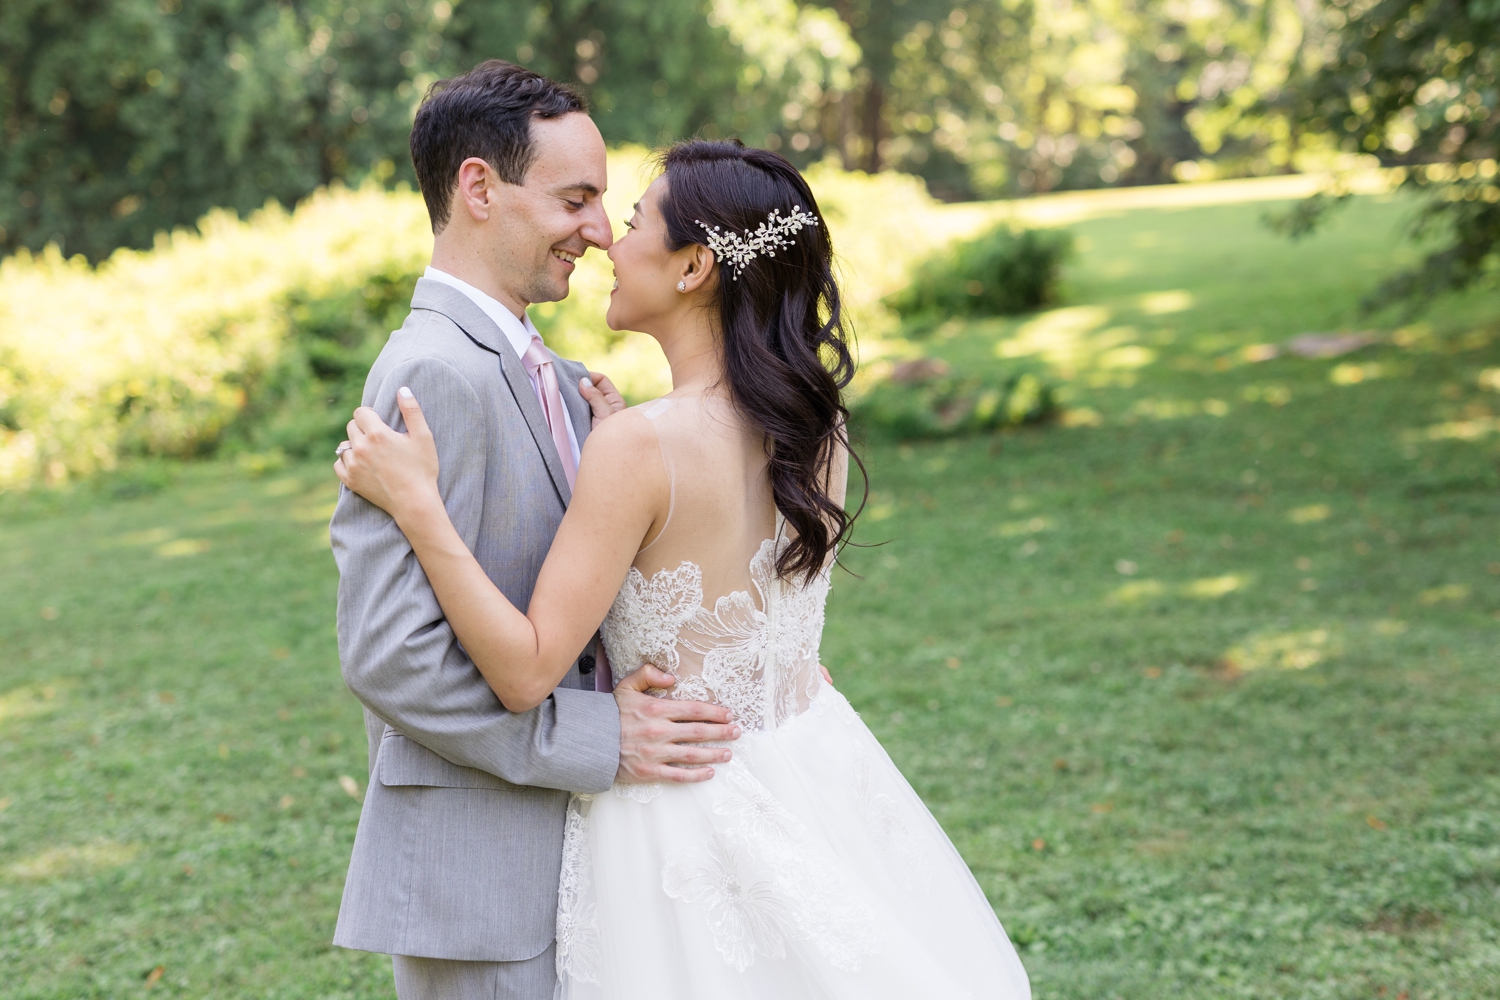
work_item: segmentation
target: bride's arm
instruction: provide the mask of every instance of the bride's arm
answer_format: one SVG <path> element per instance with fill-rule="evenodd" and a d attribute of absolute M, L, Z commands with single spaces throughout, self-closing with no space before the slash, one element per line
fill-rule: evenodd
<path fill-rule="evenodd" d="M 665 471 L 650 423 L 636 414 L 623 414 L 600 423 L 586 440 L 573 497 L 542 568 L 527 613 L 519 611 L 490 580 L 454 528 L 438 492 L 436 450 L 417 401 L 404 391 L 398 400 L 409 433 L 392 431 L 373 411 L 361 408 L 350 425 L 350 445 L 335 468 L 344 484 L 391 514 L 410 542 L 448 620 L 468 654 L 508 710 L 524 712 L 546 700 L 589 641 L 613 601 L 642 541 L 665 516 L 670 501 Z"/>

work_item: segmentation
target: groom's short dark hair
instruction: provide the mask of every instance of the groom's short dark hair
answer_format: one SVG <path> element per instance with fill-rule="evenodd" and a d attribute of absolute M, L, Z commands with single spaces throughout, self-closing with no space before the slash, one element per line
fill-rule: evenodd
<path fill-rule="evenodd" d="M 427 206 L 434 234 L 439 233 L 449 221 L 451 199 L 457 184 L 457 170 L 466 158 L 481 157 L 492 166 L 503 181 L 520 186 L 536 156 L 531 133 L 532 118 L 552 119 L 571 113 L 588 113 L 584 98 L 570 88 L 524 68 L 494 58 L 457 77 L 436 82 L 429 89 L 417 113 L 410 139 L 410 149 L 420 189 Z"/>

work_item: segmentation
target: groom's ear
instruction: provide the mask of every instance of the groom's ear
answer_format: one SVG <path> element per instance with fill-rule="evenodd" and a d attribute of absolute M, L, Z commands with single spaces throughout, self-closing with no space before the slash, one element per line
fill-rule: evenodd
<path fill-rule="evenodd" d="M 495 199 L 498 177 L 488 162 L 479 157 L 469 157 L 460 164 L 452 214 L 463 211 L 476 222 L 487 222 L 496 206 Z"/>

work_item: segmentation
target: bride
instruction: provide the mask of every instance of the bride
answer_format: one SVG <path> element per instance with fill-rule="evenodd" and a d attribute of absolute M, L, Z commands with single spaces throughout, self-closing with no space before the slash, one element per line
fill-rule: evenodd
<path fill-rule="evenodd" d="M 852 525 L 843 501 L 849 456 L 840 391 L 853 371 L 827 232 L 806 182 L 784 157 L 731 142 L 692 141 L 673 147 L 609 255 L 618 276 L 606 318 L 611 328 L 645 331 L 659 342 L 672 368 L 672 392 L 610 417 L 588 436 L 570 504 L 525 613 L 511 605 L 481 570 L 450 522 L 437 488 L 437 454 L 416 400 L 403 388 L 400 403 L 409 434 L 394 433 L 368 408 L 357 411 L 338 473 L 346 485 L 390 513 L 406 535 L 463 645 L 508 710 L 526 711 L 545 700 L 597 628 L 617 679 L 649 661 L 677 675 L 669 695 L 728 707 L 745 733 L 704 782 L 616 786 L 611 794 L 575 796 L 569 807 L 557 915 L 558 992 L 564 998 L 901 998 L 1029 999 L 1027 975 L 978 885 L 940 827 L 844 698 L 822 679 L 818 653 L 832 564 Z"/>

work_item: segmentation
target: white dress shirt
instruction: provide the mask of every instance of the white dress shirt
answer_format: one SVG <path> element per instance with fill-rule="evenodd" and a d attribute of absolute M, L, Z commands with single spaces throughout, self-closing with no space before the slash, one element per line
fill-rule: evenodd
<path fill-rule="evenodd" d="M 493 320 L 502 332 L 519 359 L 523 359 L 533 336 L 540 336 L 526 313 L 520 319 L 500 302 L 477 288 L 446 272 L 427 266 L 422 277 L 450 286 L 463 293 Z M 576 469 L 581 461 L 581 454 L 572 420 L 564 420 L 568 440 Z M 528 378 L 545 414 L 546 406 L 539 376 L 527 370 Z"/>

